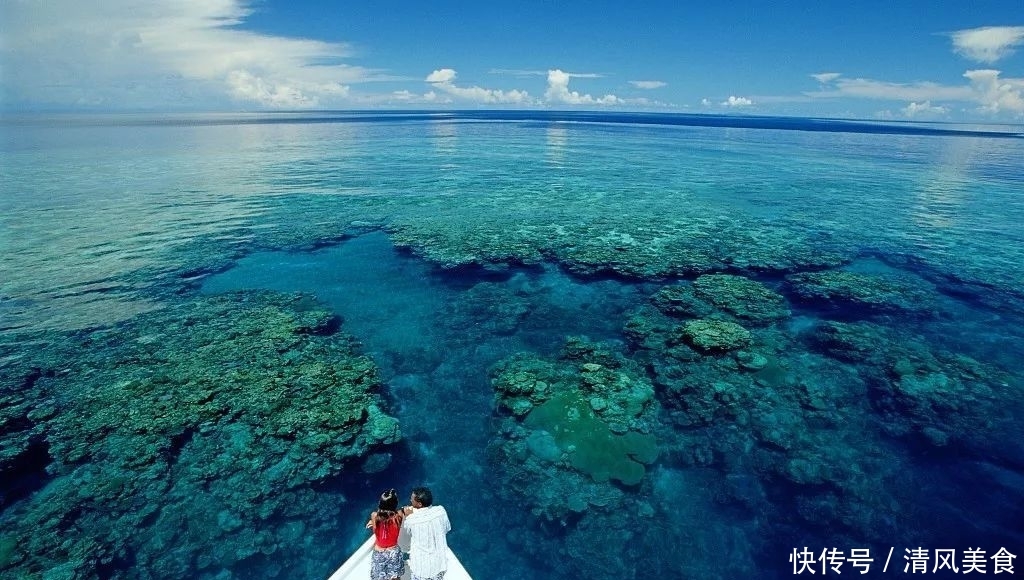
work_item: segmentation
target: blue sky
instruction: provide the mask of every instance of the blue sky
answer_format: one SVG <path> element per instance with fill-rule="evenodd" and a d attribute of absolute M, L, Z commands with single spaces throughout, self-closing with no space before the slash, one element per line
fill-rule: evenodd
<path fill-rule="evenodd" d="M 239 0 L 4 0 L 0 5 L 0 107 L 7 110 L 57 109 L 88 110 L 245 111 L 270 109 L 491 108 L 600 109 L 937 120 L 1014 121 L 1024 120 L 1024 1 L 947 0 L 699 2 L 545 1 L 511 2 Z"/>

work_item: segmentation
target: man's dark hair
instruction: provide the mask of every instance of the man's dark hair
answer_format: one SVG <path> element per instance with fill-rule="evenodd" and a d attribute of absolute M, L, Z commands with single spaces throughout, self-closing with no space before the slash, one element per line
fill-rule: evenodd
<path fill-rule="evenodd" d="M 411 490 L 414 497 L 421 503 L 423 507 L 428 507 L 432 505 L 433 499 L 430 489 L 426 487 L 418 487 Z"/>

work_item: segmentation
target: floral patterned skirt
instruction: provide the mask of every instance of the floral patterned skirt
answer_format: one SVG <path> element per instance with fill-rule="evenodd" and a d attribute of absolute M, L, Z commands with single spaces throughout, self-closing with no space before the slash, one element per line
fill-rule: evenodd
<path fill-rule="evenodd" d="M 371 557 L 371 572 L 370 576 L 371 580 L 390 580 L 401 577 L 404 570 L 404 560 L 401 550 L 396 546 L 380 551 L 373 549 Z"/>

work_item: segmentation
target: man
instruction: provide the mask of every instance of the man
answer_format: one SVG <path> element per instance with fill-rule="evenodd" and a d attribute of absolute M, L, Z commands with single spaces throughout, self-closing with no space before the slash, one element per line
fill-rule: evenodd
<path fill-rule="evenodd" d="M 409 566 L 413 580 L 442 580 L 447 569 L 447 550 L 446 534 L 452 529 L 444 506 L 434 506 L 431 491 L 425 487 L 417 487 L 411 492 L 411 508 L 405 508 L 408 515 L 403 522 L 399 537 L 399 547 L 409 553 Z"/>

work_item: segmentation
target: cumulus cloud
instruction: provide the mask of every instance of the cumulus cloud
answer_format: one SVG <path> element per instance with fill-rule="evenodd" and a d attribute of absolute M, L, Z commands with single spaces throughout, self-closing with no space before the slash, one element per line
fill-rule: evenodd
<path fill-rule="evenodd" d="M 427 83 L 450 83 L 455 79 L 457 74 L 455 70 L 448 68 L 433 71 L 425 80 Z"/>
<path fill-rule="evenodd" d="M 994 63 L 1014 52 L 1013 48 L 1024 44 L 1024 26 L 991 26 L 957 31 L 951 34 L 955 52 L 971 60 L 988 64 Z"/>
<path fill-rule="evenodd" d="M 236 70 L 228 73 L 225 81 L 232 96 L 239 100 L 257 102 L 271 107 L 284 108 L 307 108 L 318 105 L 318 97 L 306 93 L 298 87 L 284 83 L 267 81 L 244 70 Z M 335 88 L 337 94 L 344 96 L 348 91 L 348 87 L 339 86 Z"/>
<path fill-rule="evenodd" d="M 88 103 L 111 107 L 162 107 L 194 103 L 200 106 L 238 101 L 265 107 L 301 108 L 331 104 L 348 96 L 348 84 L 373 79 L 375 72 L 341 63 L 351 52 L 346 44 L 270 35 L 237 29 L 251 12 L 244 0 L 167 0 L 139 3 L 132 0 L 103 0 L 92 2 L 73 0 L 52 0 L 45 2 L 5 2 L 0 60 L 19 66 L 5 66 L 2 82 L 5 100 L 25 103 L 61 105 Z"/>
<path fill-rule="evenodd" d="M 753 105 L 753 101 L 751 99 L 743 97 L 730 96 L 728 99 L 720 103 L 722 106 L 731 107 L 744 107 Z"/>
<path fill-rule="evenodd" d="M 435 70 L 424 80 L 437 89 L 457 98 L 483 104 L 530 104 L 532 100 L 526 91 L 514 90 L 507 91 L 492 89 L 488 89 L 476 86 L 468 87 L 461 87 L 454 84 L 457 73 L 452 69 L 447 68 Z"/>
<path fill-rule="evenodd" d="M 933 106 L 930 101 L 925 101 L 920 103 L 912 102 L 901 110 L 906 117 L 910 118 L 926 116 L 941 116 L 947 114 L 950 110 L 946 107 L 937 105 Z"/>
<path fill-rule="evenodd" d="M 809 75 L 814 79 L 823 84 L 829 83 L 835 80 L 841 76 L 841 73 L 833 72 L 828 72 L 824 73 L 820 73 Z"/>
<path fill-rule="evenodd" d="M 545 98 L 552 103 L 560 103 L 574 105 L 618 105 L 626 103 L 623 99 L 611 94 L 600 97 L 594 97 L 588 94 L 581 94 L 575 91 L 570 91 L 568 87 L 571 77 L 578 76 L 592 76 L 590 75 L 572 74 L 564 72 L 558 69 L 548 70 L 548 87 L 545 93 Z"/>
<path fill-rule="evenodd" d="M 662 88 L 668 84 L 662 81 L 652 80 L 630 80 L 629 83 L 634 86 L 641 89 L 653 89 Z"/>
<path fill-rule="evenodd" d="M 983 69 L 985 70 L 969 70 L 962 75 L 969 80 L 971 88 L 975 95 L 975 100 L 979 105 L 979 110 L 989 113 L 996 114 L 1003 112 L 1013 113 L 1019 116 L 1024 114 L 1024 79 L 1000 78 L 1001 72 L 997 70 Z"/>

